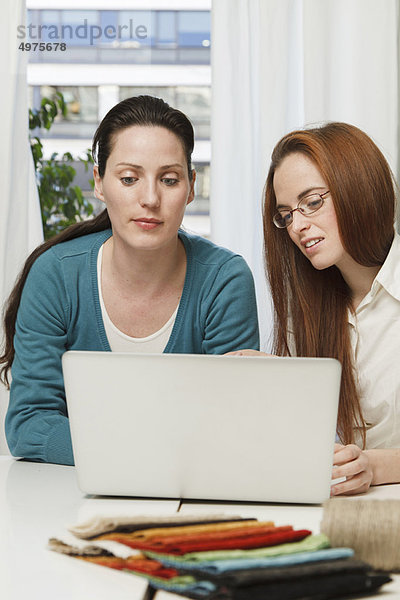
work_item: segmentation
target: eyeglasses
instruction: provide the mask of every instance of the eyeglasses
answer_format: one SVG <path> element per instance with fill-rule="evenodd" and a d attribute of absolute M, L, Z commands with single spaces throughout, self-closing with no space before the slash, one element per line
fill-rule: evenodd
<path fill-rule="evenodd" d="M 300 200 L 296 208 L 289 210 L 281 210 L 273 216 L 273 221 L 277 228 L 287 228 L 293 221 L 293 213 L 298 210 L 303 215 L 308 216 L 319 210 L 322 206 L 324 202 L 324 198 L 329 192 L 329 190 L 320 195 L 316 193 L 306 196 Z"/>

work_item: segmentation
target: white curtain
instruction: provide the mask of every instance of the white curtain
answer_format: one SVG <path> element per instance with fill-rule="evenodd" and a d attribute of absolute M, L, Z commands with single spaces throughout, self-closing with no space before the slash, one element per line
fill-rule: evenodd
<path fill-rule="evenodd" d="M 28 139 L 28 95 L 26 79 L 26 53 L 18 49 L 17 26 L 25 23 L 25 0 L 3 0 L 1 7 L 2 17 L 0 24 L 0 47 L 1 65 L 0 70 L 2 86 L 0 97 L 0 112 L 1 116 L 0 127 L 0 178 L 2 189 L 0 200 L 0 303 L 3 304 L 8 295 L 28 253 L 41 241 L 43 235 L 32 159 Z M 4 387 L 0 384 L 0 455 L 8 452 L 4 434 L 3 422 L 8 400 L 8 395 Z"/>
<path fill-rule="evenodd" d="M 263 189 L 272 149 L 280 137 L 294 128 L 329 120 L 339 120 L 352 123 L 367 132 L 381 148 L 396 172 L 398 161 L 398 52 L 397 39 L 399 0 L 259 0 L 212 0 L 212 124 L 211 199 L 211 236 L 213 240 L 242 254 L 251 266 L 255 277 L 258 297 L 262 347 L 268 350 L 272 331 L 271 308 L 263 270 L 261 207 Z"/>

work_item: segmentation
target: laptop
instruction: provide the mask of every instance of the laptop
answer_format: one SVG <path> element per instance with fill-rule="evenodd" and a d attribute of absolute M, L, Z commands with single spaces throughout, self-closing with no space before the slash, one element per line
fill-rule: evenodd
<path fill-rule="evenodd" d="M 324 358 L 252 357 L 176 354 L 139 354 L 100 352 L 67 351 L 62 360 L 67 403 L 78 484 L 86 494 L 250 502 L 320 503 L 329 497 L 342 365 L 337 360 Z"/>

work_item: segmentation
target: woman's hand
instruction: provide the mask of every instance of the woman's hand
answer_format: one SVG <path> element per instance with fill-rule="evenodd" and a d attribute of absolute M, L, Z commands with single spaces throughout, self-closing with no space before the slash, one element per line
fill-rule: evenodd
<path fill-rule="evenodd" d="M 369 456 L 367 452 L 363 451 L 357 446 L 353 444 L 347 445 L 335 444 L 333 463 L 332 479 L 346 477 L 346 481 L 333 485 L 331 489 L 331 495 L 334 496 L 342 494 L 358 494 L 365 493 L 371 485 L 373 478 L 373 472 Z"/>
<path fill-rule="evenodd" d="M 225 355 L 236 356 L 268 356 L 270 357 L 275 355 L 273 355 L 264 353 L 264 352 L 254 350 L 250 349 L 241 349 L 243 350 L 234 351 L 226 353 Z"/>

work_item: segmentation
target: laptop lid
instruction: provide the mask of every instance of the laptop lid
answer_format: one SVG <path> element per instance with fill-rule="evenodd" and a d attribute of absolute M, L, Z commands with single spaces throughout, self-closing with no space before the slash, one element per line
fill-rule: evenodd
<path fill-rule="evenodd" d="M 67 403 L 78 482 L 81 489 L 88 494 L 299 503 L 320 503 L 329 497 L 341 372 L 340 363 L 334 359 L 257 357 L 163 354 L 147 355 L 120 353 L 69 351 L 63 355 L 63 368 Z"/>

